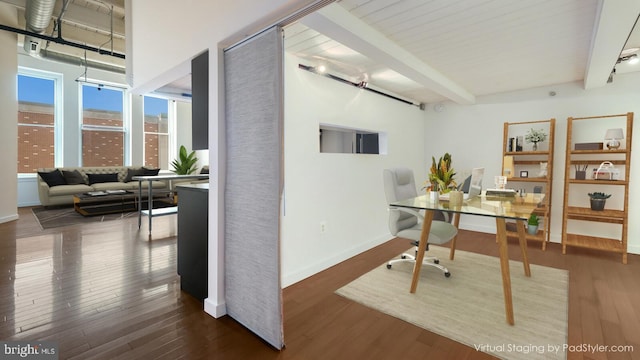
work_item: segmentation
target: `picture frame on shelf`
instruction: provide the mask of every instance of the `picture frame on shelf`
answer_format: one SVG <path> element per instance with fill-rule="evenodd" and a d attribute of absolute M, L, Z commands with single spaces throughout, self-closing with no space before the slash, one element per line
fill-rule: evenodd
<path fill-rule="evenodd" d="M 520 178 L 528 178 L 528 171 L 524 170 L 522 171 L 520 171 Z"/>

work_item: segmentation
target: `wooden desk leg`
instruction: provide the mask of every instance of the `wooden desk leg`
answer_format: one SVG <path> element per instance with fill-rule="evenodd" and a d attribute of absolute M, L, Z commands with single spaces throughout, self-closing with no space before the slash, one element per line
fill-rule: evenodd
<path fill-rule="evenodd" d="M 527 242 L 526 237 L 525 224 L 524 220 L 517 220 L 517 227 L 518 237 L 520 245 L 522 256 L 522 260 L 524 268 L 525 275 L 529 278 L 531 275 L 527 252 Z"/>
<path fill-rule="evenodd" d="M 496 234 L 499 250 L 501 270 L 502 274 L 503 288 L 505 307 L 506 319 L 508 324 L 514 325 L 514 318 L 512 298 L 509 264 L 509 260 L 507 244 L 506 223 L 504 218 L 496 217 Z"/>
<path fill-rule="evenodd" d="M 415 293 L 417 286 L 420 274 L 421 268 L 425 253 L 426 249 L 431 226 L 432 221 L 434 216 L 434 210 L 426 210 L 425 213 L 421 235 L 415 262 L 411 286 L 410 293 Z"/>
<path fill-rule="evenodd" d="M 450 260 L 454 260 L 456 244 L 457 237 L 457 233 L 451 241 L 450 250 Z M 460 215 L 459 213 L 453 213 L 454 218 L 453 223 L 453 225 L 457 228 L 455 229 L 459 229 Z"/>

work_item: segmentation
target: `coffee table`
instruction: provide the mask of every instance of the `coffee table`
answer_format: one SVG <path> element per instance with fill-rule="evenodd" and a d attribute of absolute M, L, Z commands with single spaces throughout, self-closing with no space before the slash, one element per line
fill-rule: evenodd
<path fill-rule="evenodd" d="M 111 191 L 109 192 L 97 192 L 77 194 L 73 195 L 74 207 L 75 211 L 84 216 L 92 216 L 116 213 L 133 212 L 138 211 L 140 199 L 135 191 L 129 191 L 115 192 Z M 161 205 L 160 198 L 166 198 L 165 194 L 154 195 L 153 196 L 156 201 L 156 205 Z M 147 198 L 142 198 L 143 203 L 147 202 Z M 167 199 L 168 202 L 173 199 Z"/>

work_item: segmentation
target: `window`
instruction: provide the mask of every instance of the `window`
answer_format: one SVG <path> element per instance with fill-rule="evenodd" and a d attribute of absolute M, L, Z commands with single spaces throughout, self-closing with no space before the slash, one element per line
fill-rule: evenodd
<path fill-rule="evenodd" d="M 169 113 L 169 100 L 155 97 L 144 96 L 144 156 L 145 166 L 167 170 L 169 169 L 170 130 Z"/>
<path fill-rule="evenodd" d="M 60 94 L 61 75 L 21 68 L 17 77 L 18 90 L 18 173 L 35 173 L 38 168 L 55 167 L 61 157 L 61 152 L 57 152 L 55 148 L 62 148 L 57 140 L 61 137 L 58 133 L 56 124 L 61 117 L 58 111 L 60 107 L 56 105 L 57 94 Z"/>
<path fill-rule="evenodd" d="M 85 84 L 81 85 L 82 93 L 82 166 L 124 166 L 125 140 L 126 130 L 123 113 L 124 105 L 124 90 L 113 87 L 109 87 L 102 85 Z"/>
<path fill-rule="evenodd" d="M 343 127 L 330 125 L 320 124 L 319 133 L 320 153 L 342 153 L 365 154 L 386 154 L 386 133 L 357 129 Z"/>

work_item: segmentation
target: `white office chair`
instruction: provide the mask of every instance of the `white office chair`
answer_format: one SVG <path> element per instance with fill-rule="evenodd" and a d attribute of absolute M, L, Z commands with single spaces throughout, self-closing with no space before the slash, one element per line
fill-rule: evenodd
<path fill-rule="evenodd" d="M 423 216 L 416 211 L 410 209 L 389 207 L 389 229 L 392 235 L 410 240 L 415 247 L 416 253 L 421 235 Z M 405 168 L 397 168 L 393 169 L 385 169 L 383 173 L 384 187 L 386 198 L 388 204 L 417 196 L 417 192 L 412 170 Z M 434 220 L 433 219 L 426 249 L 428 251 L 428 244 L 444 244 L 454 238 L 457 234 L 457 228 L 448 222 Z M 423 265 L 433 266 L 441 270 L 447 278 L 451 275 L 447 268 L 439 264 L 439 259 L 432 257 L 424 257 Z M 411 254 L 403 253 L 400 259 L 391 260 L 387 264 L 387 268 L 390 269 L 394 263 L 403 262 L 410 262 L 415 263 L 416 254 Z"/>

